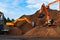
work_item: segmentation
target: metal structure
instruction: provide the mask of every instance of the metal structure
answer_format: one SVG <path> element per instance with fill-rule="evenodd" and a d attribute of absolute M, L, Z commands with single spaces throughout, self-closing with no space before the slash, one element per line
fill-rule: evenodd
<path fill-rule="evenodd" d="M 5 25 L 4 20 L 5 22 L 4 18 L 4 14 L 0 12 L 0 34 L 3 33 L 1 34 L 8 32 L 9 30 L 7 26 Z"/>
<path fill-rule="evenodd" d="M 23 17 L 15 20 L 15 21 L 9 23 L 6 23 L 7 26 L 14 26 L 17 22 L 21 22 L 21 24 L 20 25 L 22 25 L 24 22 L 23 21 L 25 21 L 33 26 L 34 26 L 34 22 L 33 22 L 26 17 Z M 21 21 L 22 21 L 22 22 Z"/>
<path fill-rule="evenodd" d="M 56 0 L 52 2 L 47 5 L 46 8 L 52 4 L 57 3 L 55 2 L 59 2 L 58 8 L 59 6 L 59 12 L 60 10 L 60 0 Z"/>
<path fill-rule="evenodd" d="M 44 4 L 43 4 L 41 9 L 39 13 L 42 14 L 43 10 L 44 11 L 46 15 L 46 19 L 45 24 L 50 25 L 51 24 L 51 20 L 49 16 L 49 13 Z M 41 16 L 43 17 L 43 15 L 38 15 Z"/>

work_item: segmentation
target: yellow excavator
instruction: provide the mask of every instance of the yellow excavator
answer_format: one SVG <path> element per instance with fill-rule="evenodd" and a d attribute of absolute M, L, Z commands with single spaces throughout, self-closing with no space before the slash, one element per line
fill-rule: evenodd
<path fill-rule="evenodd" d="M 22 25 L 24 23 L 23 21 L 26 21 L 28 23 L 31 24 L 31 26 L 34 26 L 34 22 L 33 22 L 26 17 L 23 17 L 15 20 L 15 21 L 12 22 L 8 22 L 6 23 L 7 26 L 14 26 L 17 22 L 21 22 L 21 24 L 20 25 Z M 22 21 L 22 22 L 21 21 Z"/>
<path fill-rule="evenodd" d="M 51 19 L 50 18 L 48 11 L 45 6 L 44 4 L 43 4 L 41 9 L 39 13 L 42 14 L 43 10 L 45 12 L 46 16 L 46 20 L 44 25 L 52 25 L 54 21 L 55 20 Z M 44 15 L 39 15 L 42 16 Z"/>

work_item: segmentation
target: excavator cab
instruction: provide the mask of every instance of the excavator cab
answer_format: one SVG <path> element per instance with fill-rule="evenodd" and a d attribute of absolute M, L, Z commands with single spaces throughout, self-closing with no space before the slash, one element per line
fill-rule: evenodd
<path fill-rule="evenodd" d="M 4 18 L 4 14 L 0 12 L 0 34 L 4 34 L 4 33 L 9 31 L 7 26 L 5 25 L 4 20 L 5 22 Z"/>
<path fill-rule="evenodd" d="M 43 18 L 45 16 L 44 12 L 40 14 L 39 14 L 38 18 Z"/>

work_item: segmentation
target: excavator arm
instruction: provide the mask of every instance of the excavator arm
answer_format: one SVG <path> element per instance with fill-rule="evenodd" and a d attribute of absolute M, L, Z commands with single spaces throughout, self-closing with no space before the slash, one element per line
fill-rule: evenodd
<path fill-rule="evenodd" d="M 20 22 L 21 21 L 25 21 L 33 26 L 34 26 L 34 22 L 33 22 L 26 17 L 21 17 L 23 18 L 17 19 L 14 21 L 10 23 L 5 24 L 9 26 L 10 25 L 14 25 L 19 21 Z M 20 23 L 23 24 L 23 23 L 24 22 Z"/>
<path fill-rule="evenodd" d="M 47 5 L 46 4 L 46 8 L 47 8 L 52 4 L 56 3 L 57 1 L 58 0 L 54 1 L 50 3 Z"/>
<path fill-rule="evenodd" d="M 43 5 L 43 9 L 46 14 L 46 22 L 44 23 L 48 24 L 50 19 L 49 14 L 44 4 Z"/>
<path fill-rule="evenodd" d="M 43 3 L 41 10 L 40 9 L 40 14 L 44 11 L 46 15 L 46 19 L 45 24 L 49 24 L 50 23 L 50 19 L 49 14 L 44 4 Z"/>
<path fill-rule="evenodd" d="M 14 21 L 14 25 L 17 21 L 25 21 L 29 23 L 31 23 L 31 22 L 28 18 L 24 17 L 19 19 L 18 19 Z"/>
<path fill-rule="evenodd" d="M 47 5 L 46 6 L 47 9 L 51 4 L 57 3 L 55 2 L 59 2 L 59 3 L 58 7 L 59 5 L 59 12 L 60 10 L 60 0 L 56 0 L 52 2 Z"/>

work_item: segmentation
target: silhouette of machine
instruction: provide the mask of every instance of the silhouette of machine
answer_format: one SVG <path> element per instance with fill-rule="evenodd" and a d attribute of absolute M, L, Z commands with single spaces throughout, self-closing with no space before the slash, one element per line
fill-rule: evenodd
<path fill-rule="evenodd" d="M 5 22 L 4 18 L 4 15 L 1 11 L 0 14 L 0 34 L 4 34 L 9 31 L 9 28 L 6 26 L 4 20 Z"/>

